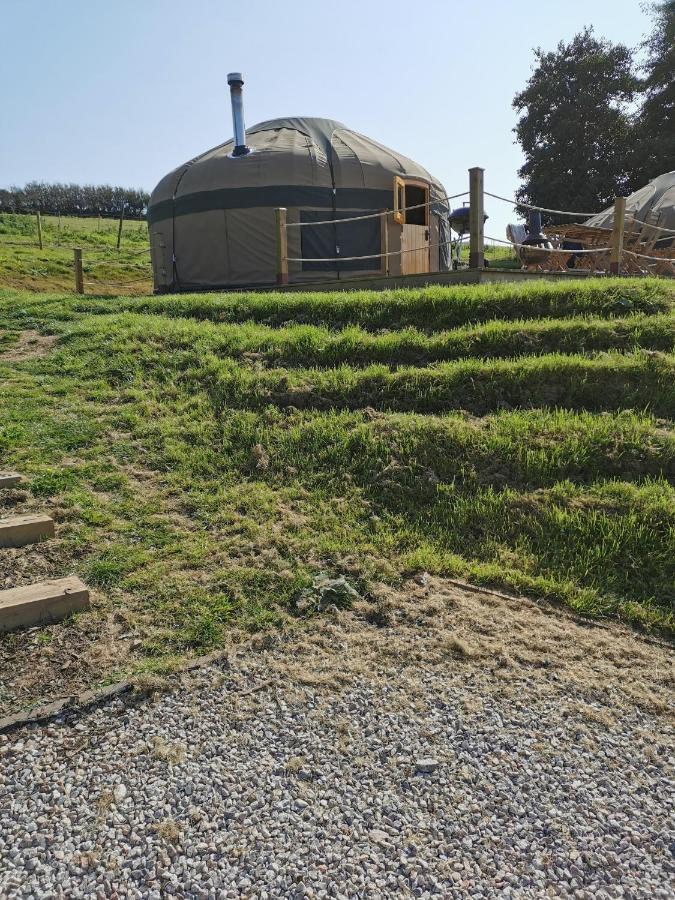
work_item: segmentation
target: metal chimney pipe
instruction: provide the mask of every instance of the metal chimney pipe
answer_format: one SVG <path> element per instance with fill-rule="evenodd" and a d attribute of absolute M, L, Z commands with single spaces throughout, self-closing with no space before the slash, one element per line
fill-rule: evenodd
<path fill-rule="evenodd" d="M 246 133 L 244 121 L 242 88 L 244 83 L 243 78 L 241 73 L 235 72 L 228 74 L 227 78 L 230 89 L 235 146 L 232 156 L 236 157 L 248 154 L 251 150 L 246 145 Z"/>

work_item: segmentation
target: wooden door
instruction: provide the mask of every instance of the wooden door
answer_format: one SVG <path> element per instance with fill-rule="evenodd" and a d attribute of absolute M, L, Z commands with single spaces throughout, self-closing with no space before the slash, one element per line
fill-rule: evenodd
<path fill-rule="evenodd" d="M 430 271 L 429 228 L 425 225 L 403 224 L 402 228 L 401 243 L 401 275 L 426 273 Z"/>

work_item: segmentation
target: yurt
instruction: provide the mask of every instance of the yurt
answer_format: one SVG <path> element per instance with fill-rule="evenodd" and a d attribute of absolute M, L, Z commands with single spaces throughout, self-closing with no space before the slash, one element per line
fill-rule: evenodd
<path fill-rule="evenodd" d="M 660 245 L 670 245 L 675 237 L 675 170 L 657 177 L 626 198 L 626 228 L 630 233 L 638 234 L 641 241 L 655 240 Z M 584 225 L 602 228 L 612 228 L 614 219 L 613 206 L 585 221 Z"/>
<path fill-rule="evenodd" d="M 420 165 L 331 119 L 299 117 L 275 119 L 244 129 L 241 74 L 229 75 L 235 137 L 176 168 L 162 179 L 152 193 L 148 213 L 155 292 L 168 292 L 276 285 L 277 281 L 277 209 L 285 208 L 288 283 L 334 281 L 381 274 L 401 275 L 448 271 L 450 259 L 448 209 L 443 186 Z M 387 216 L 369 216 L 389 209 Z"/>

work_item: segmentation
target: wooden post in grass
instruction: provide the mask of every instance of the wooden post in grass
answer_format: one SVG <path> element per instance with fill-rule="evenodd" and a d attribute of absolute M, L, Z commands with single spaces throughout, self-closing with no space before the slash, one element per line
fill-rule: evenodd
<path fill-rule="evenodd" d="M 613 227 L 610 245 L 611 249 L 610 254 L 610 274 L 617 275 L 621 274 L 621 263 L 623 247 L 625 219 L 626 199 L 623 197 L 616 197 L 614 204 L 614 212 Z"/>
<path fill-rule="evenodd" d="M 84 294 L 84 286 L 82 262 L 82 249 L 77 247 L 73 249 L 74 257 L 75 287 L 76 294 Z"/>
<path fill-rule="evenodd" d="M 288 254 L 287 243 L 286 216 L 287 211 L 286 208 L 278 208 L 275 210 L 276 226 L 276 266 L 277 270 L 276 281 L 277 285 L 283 285 L 288 284 L 288 263 L 287 258 Z"/>
<path fill-rule="evenodd" d="M 43 248 L 43 240 L 41 219 L 41 215 L 40 211 L 37 211 L 36 216 L 37 225 L 38 245 L 40 250 L 44 249 Z"/>
<path fill-rule="evenodd" d="M 483 192 L 484 176 L 484 169 L 479 167 L 469 168 L 470 184 L 469 249 L 469 269 L 482 269 L 484 265 L 484 196 Z"/>
<path fill-rule="evenodd" d="M 122 205 L 119 222 L 117 240 L 117 249 L 119 252 L 120 248 L 124 216 L 124 202 Z"/>

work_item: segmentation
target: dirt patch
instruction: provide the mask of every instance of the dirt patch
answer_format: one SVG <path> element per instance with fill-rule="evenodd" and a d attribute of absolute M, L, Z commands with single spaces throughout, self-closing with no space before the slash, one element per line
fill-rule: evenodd
<path fill-rule="evenodd" d="M 89 583 L 92 607 L 90 611 L 58 623 L 0 635 L 0 717 L 85 691 L 102 682 L 138 667 L 143 657 L 140 645 L 153 631 L 131 597 L 118 588 L 94 590 Z M 24 489 L 0 490 L 0 512 L 48 512 L 56 522 L 56 538 L 18 548 L 0 548 L 0 591 L 78 573 L 87 581 L 82 569 L 82 549 L 67 539 L 69 529 L 80 521 L 77 508 L 61 508 L 56 497 L 48 502 Z M 124 470 L 138 497 L 155 496 L 156 473 L 137 467 L 125 466 Z M 171 498 L 164 498 L 166 509 L 165 517 L 177 528 L 195 528 L 192 520 L 182 514 Z M 81 460 L 65 457 L 64 465 L 78 464 Z M 103 498 L 105 493 L 92 491 L 92 495 Z"/>
<path fill-rule="evenodd" d="M 468 699 L 482 702 L 491 697 L 559 695 L 562 700 L 576 699 L 596 709 L 637 707 L 649 713 L 668 716 L 674 712 L 675 656 L 670 645 L 650 640 L 617 623 L 599 624 L 577 620 L 553 607 L 524 599 L 500 597 L 486 592 L 467 590 L 442 578 L 430 578 L 423 586 L 411 581 L 400 591 L 382 587 L 373 601 L 361 604 L 358 609 L 313 621 L 300 642 L 296 640 L 282 653 L 273 653 L 270 663 L 283 677 L 299 683 L 336 687 L 364 675 L 390 679 L 413 673 L 420 679 L 441 668 L 449 679 L 465 681 Z"/>
<path fill-rule="evenodd" d="M 501 597 L 478 590 L 468 590 L 441 578 L 429 578 L 423 586 L 411 580 L 400 591 L 381 586 L 370 600 L 358 604 L 354 609 L 328 614 L 301 624 L 289 618 L 289 629 L 250 636 L 232 630 L 230 651 L 244 663 L 263 664 L 285 683 L 339 691 L 361 676 L 390 682 L 402 679 L 421 684 L 426 676 L 440 672 L 447 681 L 466 685 L 466 705 L 483 705 L 492 698 L 557 696 L 591 721 L 608 721 L 622 709 L 636 708 L 660 718 L 672 718 L 675 671 L 672 646 L 651 640 L 617 623 L 597 625 L 578 620 L 550 606 L 523 599 Z M 0 666 L 5 674 L 0 710 L 5 715 L 36 704 L 66 697 L 92 686 L 107 676 L 138 664 L 137 638 L 121 614 L 108 611 L 94 595 L 92 613 L 78 617 L 76 621 L 8 635 L 0 643 Z"/>
<path fill-rule="evenodd" d="M 92 591 L 92 612 L 52 625 L 21 630 L 0 636 L 0 715 L 13 712 L 36 703 L 66 697 L 91 687 L 124 665 L 133 641 L 125 618 L 112 611 L 107 597 Z M 0 548 L 0 591 L 72 574 L 77 570 L 77 550 L 64 539 L 60 511 L 57 505 L 32 496 L 23 489 L 0 490 L 0 512 L 49 512 L 56 520 L 56 538 L 18 548 Z"/>
<path fill-rule="evenodd" d="M 46 357 L 59 338 L 54 335 L 43 335 L 33 330 L 25 330 L 20 333 L 17 341 L 4 350 L 0 349 L 0 362 L 20 362 L 26 360 Z"/>
<path fill-rule="evenodd" d="M 130 641 L 122 623 L 117 622 L 114 615 L 98 611 L 84 620 L 30 629 L 4 636 L 0 644 L 0 666 L 7 675 L 0 692 L 0 709 L 3 713 L 13 713 L 23 708 L 77 694 L 98 684 L 104 679 L 124 667 L 129 653 Z M 96 603 L 95 594 L 91 602 Z"/>

